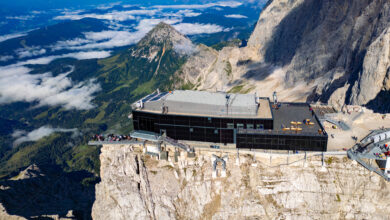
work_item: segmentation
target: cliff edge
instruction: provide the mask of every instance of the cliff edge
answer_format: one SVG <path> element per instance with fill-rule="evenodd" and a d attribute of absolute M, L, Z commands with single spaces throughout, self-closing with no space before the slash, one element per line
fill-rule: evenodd
<path fill-rule="evenodd" d="M 159 161 L 147 156 L 132 151 L 133 147 L 128 145 L 106 145 L 102 148 L 101 161 L 101 176 L 102 180 L 96 187 L 96 200 L 93 206 L 92 215 L 94 219 L 236 219 L 244 217 L 266 219 L 285 218 L 316 219 L 386 219 L 390 212 L 386 205 L 390 203 L 390 195 L 386 192 L 390 191 L 390 184 L 377 175 L 366 170 L 343 156 L 330 156 L 325 158 L 325 167 L 321 167 L 321 157 L 309 156 L 305 164 L 302 154 L 288 157 L 273 155 L 270 162 L 269 156 L 259 155 L 255 157 L 248 155 L 240 155 L 238 162 L 235 155 L 229 155 L 227 162 L 227 170 L 226 177 L 212 178 L 211 153 L 200 153 L 193 159 L 180 156 L 178 162 L 174 164 L 167 161 Z M 217 168 L 220 172 L 221 168 L 219 164 Z"/>

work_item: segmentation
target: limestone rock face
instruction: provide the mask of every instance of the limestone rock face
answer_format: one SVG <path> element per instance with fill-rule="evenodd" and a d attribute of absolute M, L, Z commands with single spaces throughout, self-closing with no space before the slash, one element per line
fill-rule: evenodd
<path fill-rule="evenodd" d="M 262 11 L 260 17 L 256 26 L 254 30 L 247 43 L 248 47 L 254 47 L 260 51 L 265 51 L 268 43 L 273 40 L 272 38 L 276 30 L 277 26 L 281 23 L 282 19 L 286 17 L 290 12 L 305 0 L 274 0 Z M 262 52 L 261 55 L 265 55 Z"/>
<path fill-rule="evenodd" d="M 245 48 L 233 48 L 229 47 L 222 49 L 216 59 L 204 60 L 202 66 L 207 66 L 202 73 L 202 77 L 196 89 L 233 91 L 242 93 L 255 92 L 262 96 L 269 96 L 276 90 L 285 101 L 319 101 L 336 105 L 335 107 L 346 104 L 359 105 L 365 105 L 380 98 L 378 94 L 382 91 L 389 91 L 390 86 L 389 65 L 390 61 L 389 50 L 390 2 L 385 0 L 372 1 L 368 0 L 357 1 L 351 0 L 338 1 L 334 0 L 274 0 L 269 2 L 261 13 L 256 26 Z"/>
<path fill-rule="evenodd" d="M 389 91 L 390 87 L 387 79 L 390 77 L 390 27 L 385 31 L 368 47 L 366 55 L 364 59 L 362 72 L 359 78 L 355 83 L 352 89 L 351 102 L 357 104 L 365 104 L 376 97 L 376 95 L 383 89 Z"/>
<path fill-rule="evenodd" d="M 150 186 L 149 185 L 146 171 L 144 165 L 141 160 L 136 154 L 132 154 L 129 148 L 116 148 L 116 146 L 112 146 L 110 147 L 103 147 L 100 159 L 102 164 L 101 168 L 101 183 L 96 185 L 96 198 L 92 211 L 92 217 L 95 219 L 151 219 L 155 217 L 154 210 L 155 209 L 154 204 L 151 200 Z"/>
<path fill-rule="evenodd" d="M 182 68 L 178 71 L 177 75 L 182 78 L 185 83 L 189 83 L 194 86 L 200 85 L 202 82 L 202 78 L 206 76 L 209 72 L 213 64 L 216 60 L 218 55 L 217 51 L 211 48 L 201 44 L 197 46 L 196 51 L 192 56 L 190 56 Z"/>
<path fill-rule="evenodd" d="M 387 206 L 390 202 L 390 184 L 375 174 L 369 172 L 344 156 L 328 157 L 325 167 L 321 167 L 321 157 L 310 156 L 304 165 L 303 155 L 291 155 L 288 161 L 290 165 L 280 165 L 287 162 L 286 156 L 273 155 L 271 165 L 269 156 L 259 155 L 254 158 L 250 156 L 242 155 L 239 160 L 240 165 L 236 165 L 236 156 L 230 155 L 227 162 L 227 178 L 220 178 L 221 166 L 217 167 L 219 173 L 217 178 L 212 179 L 211 153 L 198 154 L 195 159 L 189 159 L 185 160 L 179 157 L 179 162 L 175 164 L 165 161 L 158 161 L 147 156 L 132 152 L 130 146 L 107 146 L 102 147 L 101 162 L 101 181 L 96 187 L 96 198 L 92 215 L 94 219 L 240 219 L 244 218 L 273 219 L 386 219 L 390 214 Z"/>
<path fill-rule="evenodd" d="M 389 45 L 388 28 L 390 24 L 390 1 L 358 1 L 348 0 L 344 1 L 326 0 L 295 0 L 291 1 L 283 0 L 273 0 L 261 14 L 257 26 L 250 39 L 248 44 L 259 48 L 259 53 L 265 62 L 287 66 L 286 80 L 290 86 L 294 86 L 298 82 L 304 81 L 308 83 L 318 79 L 322 81 L 317 83 L 316 97 L 311 99 L 327 102 L 335 91 L 340 98 L 345 97 L 345 103 L 364 105 L 376 97 L 380 90 L 385 89 L 385 78 L 388 73 L 389 65 Z M 348 88 L 343 95 L 339 89 L 343 87 L 348 84 Z"/>

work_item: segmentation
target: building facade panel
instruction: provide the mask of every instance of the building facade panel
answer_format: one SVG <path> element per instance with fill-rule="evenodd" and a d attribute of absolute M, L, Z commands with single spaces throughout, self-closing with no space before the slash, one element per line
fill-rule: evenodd
<path fill-rule="evenodd" d="M 326 136 L 294 135 L 288 134 L 284 135 L 270 134 L 237 134 L 237 142 L 236 144 L 237 148 L 265 149 L 280 150 L 305 151 L 326 151 L 327 147 L 327 143 L 328 137 Z"/>
<path fill-rule="evenodd" d="M 185 140 L 200 141 L 222 143 L 234 143 L 235 139 L 235 130 L 239 128 L 273 129 L 272 119 L 245 119 L 225 118 L 201 116 L 191 116 L 173 115 L 161 114 L 139 111 L 133 111 L 133 119 L 134 129 L 154 132 L 160 134 L 164 133 L 170 137 L 179 140 Z"/>

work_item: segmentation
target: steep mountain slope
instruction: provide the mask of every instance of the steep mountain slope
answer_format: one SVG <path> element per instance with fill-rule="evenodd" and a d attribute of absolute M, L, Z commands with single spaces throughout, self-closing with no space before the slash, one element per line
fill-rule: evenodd
<path fill-rule="evenodd" d="M 4 132 L 0 134 L 3 141 L 0 146 L 0 176 L 5 175 L 34 163 L 54 163 L 59 164 L 69 170 L 74 169 L 78 170 L 83 168 L 96 173 L 98 169 L 98 162 L 95 156 L 98 152 L 98 148 L 84 148 L 79 146 L 85 144 L 92 135 L 98 133 L 129 133 L 132 128 L 131 121 L 127 118 L 131 111 L 130 104 L 140 97 L 157 89 L 168 89 L 172 87 L 172 81 L 174 74 L 196 48 L 189 39 L 175 30 L 167 24 L 161 23 L 148 33 L 137 45 L 123 50 L 109 58 L 98 60 L 94 59 L 80 61 L 72 59 L 63 59 L 54 61 L 47 65 L 34 65 L 32 73 L 37 74 L 51 71 L 55 76 L 67 71 L 74 69 L 68 76 L 76 83 L 94 79 L 94 83 L 100 86 L 101 90 L 94 94 L 93 104 L 97 107 L 87 110 L 69 110 L 59 107 L 36 107 L 34 103 L 18 103 L 0 106 L 0 117 L 12 122 Z M 16 129 L 31 130 L 47 125 L 52 127 L 71 128 L 77 128 L 79 136 L 72 133 L 53 134 L 37 142 L 25 142 L 13 148 L 10 146 L 14 139 L 11 135 Z"/>
<path fill-rule="evenodd" d="M 377 111 L 390 112 L 389 98 L 390 82 L 390 2 L 382 0 L 376 1 L 366 0 L 362 1 L 310 0 L 274 0 L 269 2 L 261 14 L 254 30 L 245 48 L 226 47 L 221 50 L 215 59 L 207 60 L 202 64 L 205 68 L 200 72 L 198 78 L 200 82 L 197 88 L 212 90 L 216 88 L 220 90 L 240 92 L 256 92 L 261 95 L 270 97 L 273 91 L 277 91 L 280 98 L 287 101 L 319 101 L 331 104 L 338 108 L 345 104 L 364 105 Z"/>
<path fill-rule="evenodd" d="M 299 81 L 303 81 L 309 84 L 316 80 L 316 87 L 308 101 L 316 101 L 329 102 L 336 105 L 349 104 L 365 105 L 375 98 L 381 90 L 389 91 L 390 43 L 389 39 L 390 17 L 390 2 L 382 0 L 376 1 L 366 0 L 362 1 L 308 0 L 273 0 L 261 14 L 257 25 L 248 43 L 249 46 L 258 47 L 258 51 L 264 62 L 286 67 L 286 78 L 288 85 L 292 87 Z"/>

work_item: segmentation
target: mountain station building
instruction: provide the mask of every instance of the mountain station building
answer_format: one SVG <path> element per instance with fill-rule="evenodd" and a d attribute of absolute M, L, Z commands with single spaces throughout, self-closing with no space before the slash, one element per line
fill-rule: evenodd
<path fill-rule="evenodd" d="M 278 102 L 275 94 L 273 103 L 268 98 L 258 97 L 254 94 L 233 94 L 222 92 L 216 92 L 181 90 L 176 90 L 169 92 L 157 92 L 150 94 L 136 102 L 132 105 L 133 109 L 132 113 L 134 130 L 151 132 L 177 140 L 218 143 L 223 144 L 235 144 L 236 148 L 305 151 L 327 151 L 328 136 L 311 106 L 307 103 Z"/>

